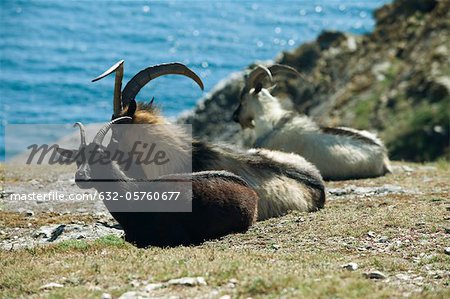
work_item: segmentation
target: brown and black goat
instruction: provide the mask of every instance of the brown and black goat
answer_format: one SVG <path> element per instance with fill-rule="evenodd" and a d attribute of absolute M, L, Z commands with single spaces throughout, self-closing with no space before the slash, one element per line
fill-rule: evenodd
<path fill-rule="evenodd" d="M 75 177 L 76 184 L 83 189 L 94 188 L 103 194 L 113 194 L 117 200 L 103 200 L 106 206 L 112 215 L 120 224 L 125 231 L 125 240 L 139 247 L 156 246 L 172 246 L 198 244 L 206 240 L 220 237 L 231 233 L 244 232 L 256 221 L 258 196 L 255 192 L 242 178 L 225 171 L 208 171 L 184 174 L 175 174 L 163 176 L 150 180 L 138 180 L 130 178 L 122 171 L 114 161 L 109 160 L 114 153 L 110 153 L 102 144 L 106 134 L 114 124 L 126 119 L 128 117 L 121 117 L 113 120 L 102 127 L 90 144 L 86 143 L 84 126 L 80 123 L 75 124 L 80 128 L 81 142 L 79 149 L 73 150 L 58 148 L 58 153 L 70 162 L 76 162 L 77 170 Z M 186 203 L 192 204 L 192 212 L 136 212 L 132 206 L 135 202 L 129 200 L 128 194 L 141 194 L 156 191 L 148 188 L 160 182 L 170 183 L 170 191 L 176 190 L 190 192 L 191 197 L 185 197 Z M 188 191 L 185 185 L 175 183 L 184 181 L 192 189 Z"/>

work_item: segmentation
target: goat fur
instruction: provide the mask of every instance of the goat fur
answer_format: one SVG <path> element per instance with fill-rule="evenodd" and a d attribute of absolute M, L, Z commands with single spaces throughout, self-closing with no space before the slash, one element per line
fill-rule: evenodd
<path fill-rule="evenodd" d="M 152 180 L 137 180 L 129 177 L 124 173 L 116 162 L 108 160 L 110 152 L 106 150 L 95 140 L 88 145 L 81 143 L 79 150 L 69 150 L 58 148 L 59 154 L 77 163 L 77 170 L 75 176 L 75 182 L 81 189 L 95 188 L 102 194 L 114 194 L 115 199 L 107 199 L 103 201 L 113 217 L 117 220 L 124 230 L 125 234 L 125 240 L 139 247 L 156 246 L 170 246 L 199 244 L 205 240 L 217 238 L 231 233 L 244 232 L 256 221 L 257 213 L 258 196 L 245 180 L 231 173 L 223 171 L 206 171 L 202 172 L 161 176 Z M 158 192 L 162 197 L 163 192 L 180 192 L 180 200 L 175 204 L 185 206 L 190 203 L 193 212 L 142 212 L 142 204 L 152 204 L 142 200 L 134 201 L 134 195 L 148 192 Z M 81 131 L 84 136 L 84 127 L 79 125 Z M 130 202 L 129 195 L 133 198 Z"/>
<path fill-rule="evenodd" d="M 211 145 L 207 143 L 193 140 L 180 126 L 174 125 L 162 126 L 133 126 L 133 133 L 125 134 L 118 144 L 120 151 L 129 152 L 132 144 L 137 140 L 148 140 L 156 137 L 157 142 L 175 155 L 171 156 L 185 162 L 192 149 L 192 171 L 219 170 L 228 171 L 242 177 L 255 190 L 259 197 L 258 212 L 258 219 L 261 220 L 286 214 L 289 210 L 308 211 L 315 211 L 323 207 L 325 202 L 325 194 L 324 185 L 320 174 L 314 166 L 298 155 L 262 149 L 241 150 L 234 147 L 223 145 Z M 148 105 L 139 104 L 133 116 L 133 124 L 150 124 L 155 125 L 166 124 L 165 120 L 161 117 L 156 109 Z M 124 172 L 130 176 L 138 176 L 143 172 L 146 178 L 153 179 L 163 175 L 179 172 L 183 167 L 182 163 L 169 163 L 172 169 L 157 168 L 145 165 L 140 169 L 134 168 Z M 123 114 L 127 113 L 126 108 Z"/>
<path fill-rule="evenodd" d="M 323 178 L 327 180 L 338 180 L 364 178 L 382 176 L 391 171 L 386 149 L 380 139 L 370 132 L 341 127 L 333 128 L 321 128 L 307 116 L 288 111 L 283 108 L 277 98 L 273 97 L 267 89 L 263 88 L 256 94 L 252 91 L 242 96 L 240 105 L 234 114 L 243 128 L 254 128 L 255 138 L 255 147 L 299 154 L 318 168 Z"/>
<path fill-rule="evenodd" d="M 206 171 L 190 174 L 180 174 L 163 176 L 150 182 L 178 180 L 192 181 L 192 212 L 111 212 L 112 216 L 120 223 L 125 232 L 125 240 L 139 247 L 160 246 L 197 245 L 204 241 L 221 237 L 227 234 L 245 232 L 256 221 L 258 197 L 254 190 L 241 178 L 228 172 Z M 142 183 L 132 183 L 128 180 L 121 183 L 120 192 L 126 192 L 143 191 Z M 110 192 L 114 189 L 108 185 L 101 184 Z M 111 202 L 106 202 L 107 207 Z"/>

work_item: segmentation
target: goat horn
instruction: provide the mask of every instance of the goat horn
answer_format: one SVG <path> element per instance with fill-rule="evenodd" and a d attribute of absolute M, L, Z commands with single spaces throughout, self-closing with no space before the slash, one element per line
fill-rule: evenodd
<path fill-rule="evenodd" d="M 302 73 L 298 72 L 295 68 L 285 65 L 277 64 L 275 64 L 271 66 L 270 65 L 269 69 L 274 76 L 277 74 L 282 73 L 293 74 L 299 77 L 304 81 L 310 84 L 312 84 Z"/>
<path fill-rule="evenodd" d="M 268 67 L 269 72 L 274 76 L 280 73 L 294 74 L 294 75 L 298 76 L 304 80 L 308 82 L 305 77 L 301 74 L 295 69 L 289 66 L 285 65 L 277 64 L 275 64 Z M 260 81 L 264 79 L 265 76 L 267 76 L 266 74 L 262 72 L 258 72 L 258 73 L 254 75 L 253 84 L 255 84 Z M 250 88 L 254 86 L 247 84 Z"/>
<path fill-rule="evenodd" d="M 266 67 L 262 65 L 257 65 L 257 67 L 252 70 L 248 76 L 248 77 L 246 81 L 246 85 L 248 89 L 255 87 L 255 85 L 259 82 L 261 82 L 266 76 L 270 79 L 271 83 L 273 79 L 271 71 Z"/>
<path fill-rule="evenodd" d="M 124 107 L 128 105 L 131 100 L 134 100 L 139 91 L 149 82 L 153 79 L 164 75 L 175 74 L 187 76 L 196 82 L 203 91 L 204 87 L 203 83 L 199 77 L 191 70 L 186 66 L 180 63 L 168 63 L 166 64 L 162 64 L 146 68 L 147 69 L 142 70 L 131 79 L 126 85 L 122 93 L 122 106 Z"/>
<path fill-rule="evenodd" d="M 278 64 L 274 64 L 269 67 L 270 72 L 275 76 L 276 74 L 281 73 L 289 73 L 303 78 L 303 77 L 297 70 L 292 67 L 285 65 Z"/>
<path fill-rule="evenodd" d="M 114 106 L 114 116 L 119 116 L 122 110 L 121 101 L 122 96 L 121 93 L 122 82 L 124 70 L 123 63 L 124 65 L 124 60 L 120 60 L 103 73 L 91 81 L 95 82 L 109 75 L 114 72 L 116 72 L 115 80 L 114 93 L 113 108 Z"/>
<path fill-rule="evenodd" d="M 106 135 L 112 126 L 114 124 L 122 120 L 127 119 L 132 120 L 132 118 L 127 116 L 123 116 L 115 119 L 105 124 L 99 131 L 96 135 L 93 141 L 93 143 L 98 144 L 96 145 L 101 145 Z"/>
<path fill-rule="evenodd" d="M 86 136 L 85 127 L 81 122 L 77 122 L 72 126 L 74 127 L 78 126 L 80 131 L 81 141 L 81 146 L 86 146 Z"/>

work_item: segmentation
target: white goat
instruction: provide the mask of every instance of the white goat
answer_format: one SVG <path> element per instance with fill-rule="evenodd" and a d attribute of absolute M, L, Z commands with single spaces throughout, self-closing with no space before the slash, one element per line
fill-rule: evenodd
<path fill-rule="evenodd" d="M 271 95 L 268 89 L 263 88 L 263 80 L 268 77 L 271 82 L 273 76 L 280 72 L 288 72 L 300 75 L 295 69 L 282 65 L 272 65 L 271 67 L 257 66 L 248 76 L 241 95 L 239 106 L 233 115 L 233 119 L 240 124 L 242 128 L 253 128 L 256 140 L 254 146 L 264 148 L 296 153 L 301 155 L 318 168 L 324 179 L 333 180 L 364 178 L 381 176 L 390 172 L 390 165 L 385 148 L 381 140 L 369 132 L 342 127 L 330 128 L 321 128 L 307 116 L 298 114 L 284 109 L 277 98 Z"/>

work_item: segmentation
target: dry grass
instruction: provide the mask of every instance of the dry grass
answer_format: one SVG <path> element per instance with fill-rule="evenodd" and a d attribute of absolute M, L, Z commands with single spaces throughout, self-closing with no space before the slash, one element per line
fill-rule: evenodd
<path fill-rule="evenodd" d="M 70 224 L 74 223 L 77 224 L 92 223 L 97 220 L 93 215 L 85 214 L 62 214 L 54 212 L 43 213 L 35 217 L 30 217 L 23 213 L 8 212 L 0 211 L 0 227 L 17 228 L 36 228 L 42 226 L 54 224 Z"/>
<path fill-rule="evenodd" d="M 329 187 L 334 188 L 353 184 L 359 186 L 379 186 L 385 184 L 393 184 L 401 186 L 406 190 L 418 189 L 421 193 L 411 193 L 364 197 L 341 197 L 330 200 L 324 210 L 310 214 L 292 213 L 283 217 L 257 223 L 248 233 L 233 235 L 195 247 L 161 248 L 138 249 L 114 237 L 105 237 L 92 242 L 73 240 L 53 245 L 17 251 L 0 251 L 0 295 L 5 298 L 27 297 L 76 298 L 99 298 L 103 291 L 118 296 L 126 291 L 141 289 L 136 284 L 143 281 L 158 282 L 185 276 L 203 276 L 209 285 L 192 287 L 172 286 L 151 291 L 151 296 L 165 296 L 173 294 L 183 297 L 207 296 L 216 297 L 226 294 L 236 297 L 297 297 L 386 298 L 408 296 L 420 298 L 450 298 L 450 256 L 444 253 L 444 248 L 449 246 L 449 191 L 450 171 L 447 163 L 440 164 L 418 168 L 413 172 L 405 172 L 378 179 L 328 183 Z M 22 225 L 24 221 L 18 216 L 1 214 L 1 226 Z M 389 277 L 384 280 L 370 280 L 364 277 L 363 273 L 372 270 L 380 270 Z M 38 288 L 49 282 L 61 283 L 65 287 L 45 291 Z M 353 272 L 342 269 L 341 264 L 355 261 L 360 268 Z M 91 219 L 76 219 L 72 216 L 57 221 L 88 221 Z M 234 288 L 229 285 L 230 279 L 238 280 Z M 406 274 L 408 278 L 398 278 L 397 274 Z"/>

